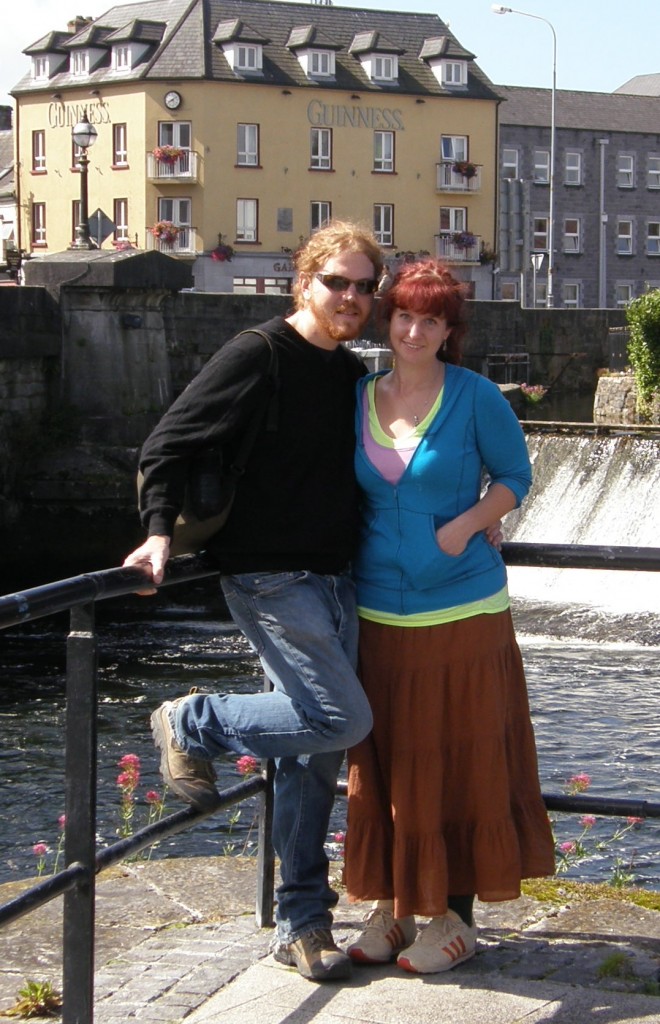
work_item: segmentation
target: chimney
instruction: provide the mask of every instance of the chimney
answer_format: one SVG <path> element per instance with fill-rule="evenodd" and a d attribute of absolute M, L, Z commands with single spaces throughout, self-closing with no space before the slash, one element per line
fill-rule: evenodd
<path fill-rule="evenodd" d="M 68 22 L 67 26 L 67 30 L 72 33 L 76 34 L 88 25 L 93 22 L 94 18 L 77 15 L 74 19 Z"/>

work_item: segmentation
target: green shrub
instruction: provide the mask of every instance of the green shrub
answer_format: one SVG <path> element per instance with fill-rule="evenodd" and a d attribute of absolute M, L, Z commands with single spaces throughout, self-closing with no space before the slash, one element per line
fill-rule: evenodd
<path fill-rule="evenodd" d="M 660 391 L 660 290 L 652 290 L 630 302 L 626 308 L 626 317 L 630 330 L 630 339 L 628 345 L 628 355 L 635 378 L 638 395 L 638 404 L 640 412 L 648 415 L 654 394 Z"/>

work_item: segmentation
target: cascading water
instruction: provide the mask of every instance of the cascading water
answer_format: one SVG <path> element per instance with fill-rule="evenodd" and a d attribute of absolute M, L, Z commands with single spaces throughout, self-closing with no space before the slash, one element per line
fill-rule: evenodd
<path fill-rule="evenodd" d="M 522 508 L 508 516 L 504 530 L 507 540 L 522 542 L 660 547 L 660 433 L 649 436 L 568 434 L 558 433 L 528 433 L 527 441 L 534 472 L 534 484 Z M 550 617 L 561 616 L 561 629 L 549 631 L 562 635 L 587 635 L 592 639 L 628 639 L 646 643 L 660 643 L 660 573 L 588 570 L 511 568 L 509 572 L 511 596 L 537 606 L 548 604 Z"/>

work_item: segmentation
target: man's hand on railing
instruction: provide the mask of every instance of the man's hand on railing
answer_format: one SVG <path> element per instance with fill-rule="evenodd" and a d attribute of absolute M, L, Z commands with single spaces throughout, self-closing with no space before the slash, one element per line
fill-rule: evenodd
<path fill-rule="evenodd" d="M 149 596 L 156 593 L 156 587 L 162 583 L 165 566 L 169 557 L 170 537 L 155 535 L 149 537 L 143 544 L 128 555 L 124 561 L 123 565 L 143 569 L 147 578 L 153 582 L 154 586 L 141 588 L 135 592 L 141 596 Z"/>

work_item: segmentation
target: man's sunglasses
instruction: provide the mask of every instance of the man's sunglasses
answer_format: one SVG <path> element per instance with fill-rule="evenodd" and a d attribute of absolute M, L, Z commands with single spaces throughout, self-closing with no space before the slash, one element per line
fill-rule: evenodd
<path fill-rule="evenodd" d="M 348 291 L 351 285 L 355 286 L 356 292 L 360 295 L 366 295 L 373 294 L 376 290 L 378 286 L 378 280 L 366 278 L 365 279 L 353 280 L 343 276 L 331 274 L 316 273 L 316 278 L 327 288 L 332 292 L 341 293 Z"/>

